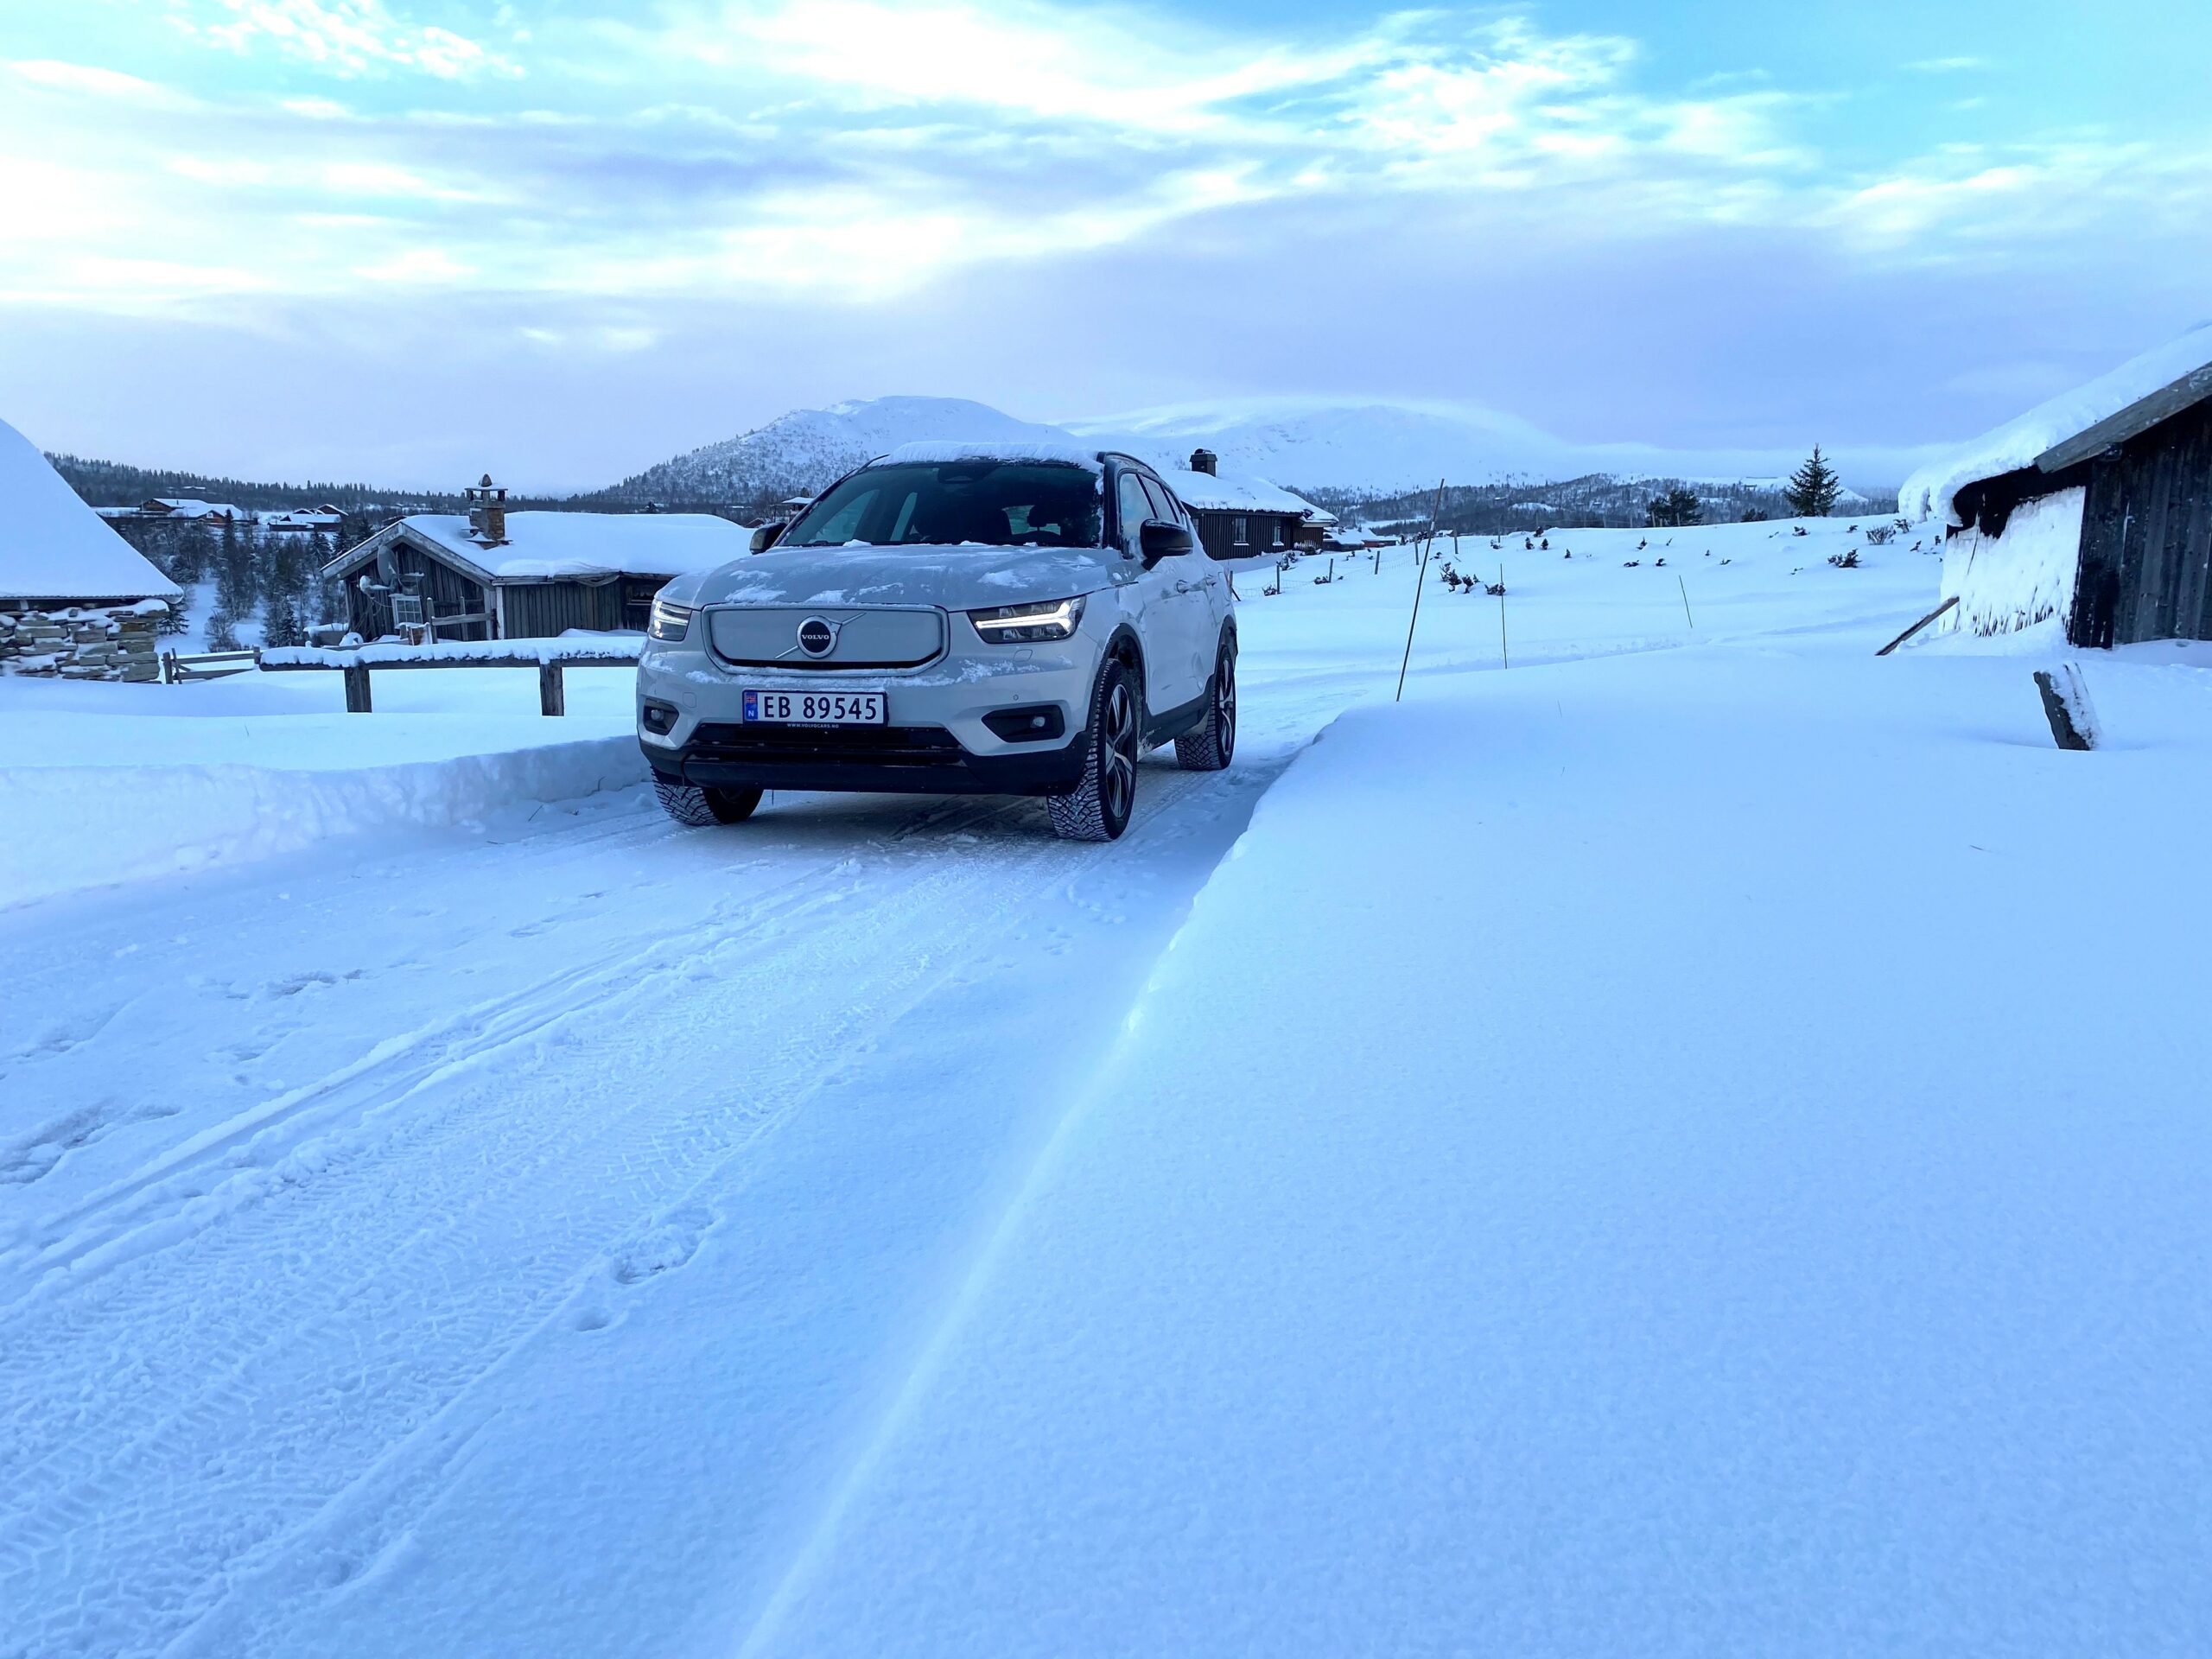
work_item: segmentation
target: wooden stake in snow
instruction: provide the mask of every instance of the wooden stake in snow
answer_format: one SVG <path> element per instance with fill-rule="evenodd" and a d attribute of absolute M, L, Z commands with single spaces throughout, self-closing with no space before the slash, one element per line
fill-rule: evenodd
<path fill-rule="evenodd" d="M 1955 595 L 1945 601 L 1938 607 L 1878 651 L 1878 657 L 1888 655 L 1919 632 L 1955 607 L 1959 602 L 1958 596 Z"/>
<path fill-rule="evenodd" d="M 1510 655 L 1507 640 L 1505 578 L 1502 563 L 1499 568 L 1498 585 L 1500 608 L 1501 647 L 1502 666 L 1510 670 Z"/>
<path fill-rule="evenodd" d="M 1681 590 L 1686 614 L 1686 621 L 1692 631 L 1695 628 L 1687 594 L 1686 584 L 1681 575 L 1678 572 L 1678 587 Z"/>
<path fill-rule="evenodd" d="M 2034 676 L 2056 745 L 2061 750 L 2093 751 L 2100 739 L 2099 728 L 2079 664 L 2068 663 L 2053 671 L 2037 671 Z"/>
<path fill-rule="evenodd" d="M 1416 587 L 1399 679 L 1394 702 L 1401 700 L 1416 626 L 1426 570 L 1445 486 L 1445 480 L 1440 480 L 1433 505 L 1429 527 L 1424 537 L 1417 569 Z"/>

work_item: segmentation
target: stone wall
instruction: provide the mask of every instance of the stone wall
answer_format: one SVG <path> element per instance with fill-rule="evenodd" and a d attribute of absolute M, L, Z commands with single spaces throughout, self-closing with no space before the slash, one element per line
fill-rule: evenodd
<path fill-rule="evenodd" d="M 126 606 L 31 608 L 18 601 L 0 601 L 0 672 L 137 683 L 156 681 L 159 672 L 155 627 L 168 607 L 162 601 L 149 600 Z"/>

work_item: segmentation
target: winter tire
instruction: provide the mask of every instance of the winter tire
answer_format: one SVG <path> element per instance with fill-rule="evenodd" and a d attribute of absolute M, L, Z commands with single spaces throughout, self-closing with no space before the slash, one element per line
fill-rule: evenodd
<path fill-rule="evenodd" d="M 1216 671 L 1210 687 L 1208 710 L 1204 722 L 1194 730 L 1174 740 L 1178 761 L 1184 769 L 1203 771 L 1224 770 L 1230 765 L 1234 753 L 1236 719 L 1236 652 L 1234 636 L 1224 632 L 1220 646 Z"/>
<path fill-rule="evenodd" d="M 759 788 L 715 788 L 673 784 L 656 779 L 654 788 L 660 804 L 670 817 L 685 826 L 701 828 L 738 823 L 750 817 L 762 799 L 763 791 Z"/>
<path fill-rule="evenodd" d="M 1141 752 L 1141 720 L 1133 677 L 1121 662 L 1109 660 L 1099 677 L 1089 727 L 1083 779 L 1074 790 L 1046 798 L 1053 829 L 1064 839 L 1103 842 L 1118 839 L 1128 827 L 1135 804 L 1137 760 Z"/>

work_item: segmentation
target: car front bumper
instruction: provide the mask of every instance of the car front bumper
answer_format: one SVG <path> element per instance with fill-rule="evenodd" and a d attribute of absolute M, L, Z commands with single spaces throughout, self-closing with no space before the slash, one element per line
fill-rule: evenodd
<path fill-rule="evenodd" d="M 915 669 L 887 671 L 796 670 L 732 666 L 706 648 L 704 626 L 695 622 L 685 641 L 649 644 L 639 663 L 637 694 L 639 746 L 660 779 L 702 786 L 880 792 L 1052 794 L 1076 788 L 1082 777 L 1088 709 L 1103 645 L 1084 627 L 1068 640 L 1014 646 L 985 646 L 959 614 L 950 619 L 950 648 L 936 660 Z M 804 693 L 880 691 L 886 696 L 886 725 L 833 727 L 746 723 L 742 717 L 742 695 L 748 688 Z M 1016 709 L 1047 713 L 1050 734 L 1027 741 L 1002 738 L 987 721 Z M 648 710 L 668 724 L 664 731 L 652 730 Z"/>

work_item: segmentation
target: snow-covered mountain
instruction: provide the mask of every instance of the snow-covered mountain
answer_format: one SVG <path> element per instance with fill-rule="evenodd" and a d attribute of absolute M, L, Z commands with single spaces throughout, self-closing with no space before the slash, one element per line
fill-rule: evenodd
<path fill-rule="evenodd" d="M 607 493 L 626 500 L 747 502 L 813 492 L 849 469 L 903 442 L 938 439 L 1036 439 L 1068 442 L 1070 434 L 1059 428 L 1020 420 L 981 403 L 958 398 L 898 396 L 835 404 L 825 409 L 793 410 L 747 432 L 661 462 L 614 486 Z"/>
<path fill-rule="evenodd" d="M 623 500 L 756 502 L 817 489 L 840 473 L 906 441 L 960 438 L 1073 440 L 1134 453 L 1159 465 L 1183 466 L 1198 446 L 1214 450 L 1226 471 L 1251 474 L 1294 487 L 1352 489 L 1385 493 L 1448 480 L 1456 485 L 1554 480 L 1601 474 L 1623 478 L 1770 479 L 1788 472 L 1797 458 L 1767 452 L 1670 450 L 1648 445 L 1573 445 L 1514 416 L 1483 409 L 1303 399 L 1245 400 L 1172 406 L 1047 424 L 1023 420 L 970 399 L 902 396 L 842 403 L 825 409 L 793 411 L 749 432 L 656 465 L 607 493 Z"/>

